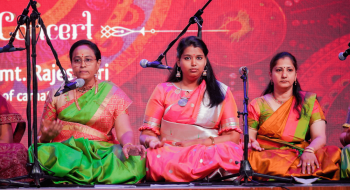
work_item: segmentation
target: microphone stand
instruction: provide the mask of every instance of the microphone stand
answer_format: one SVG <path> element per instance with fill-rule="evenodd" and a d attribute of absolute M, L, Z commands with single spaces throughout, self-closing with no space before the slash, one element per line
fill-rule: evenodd
<path fill-rule="evenodd" d="M 244 128 L 244 149 L 243 160 L 239 161 L 235 161 L 235 165 L 240 163 L 240 169 L 238 173 L 218 178 L 213 179 L 210 181 L 217 181 L 227 179 L 238 176 L 239 177 L 233 181 L 234 185 L 239 185 L 243 178 L 243 183 L 240 185 L 249 185 L 248 180 L 249 179 L 254 176 L 269 179 L 274 179 L 282 181 L 291 182 L 292 182 L 292 178 L 289 178 L 274 176 L 263 174 L 258 173 L 254 172 L 249 162 L 248 157 L 249 132 L 248 123 L 248 111 L 247 109 L 248 105 L 248 101 L 249 99 L 247 93 L 247 81 L 248 79 L 247 70 L 242 70 L 242 76 L 240 77 L 243 81 L 244 93 L 244 98 L 243 102 L 244 106 L 244 111 L 242 112 L 238 112 L 238 117 L 243 116 Z"/>
<path fill-rule="evenodd" d="M 44 174 L 41 168 L 38 160 L 37 143 L 37 97 L 38 91 L 37 78 L 35 73 L 36 69 L 36 56 L 37 58 L 36 47 L 37 42 L 36 35 L 36 19 L 44 31 L 47 43 L 50 47 L 53 53 L 56 60 L 56 63 L 60 69 L 63 76 L 62 76 L 66 83 L 69 83 L 65 71 L 58 60 L 58 56 L 51 43 L 45 26 L 36 7 L 37 1 L 31 0 L 23 11 L 18 20 L 17 26 L 15 30 L 11 35 L 10 42 L 6 45 L 11 47 L 18 31 L 21 25 L 26 24 L 25 44 L 26 48 L 27 70 L 27 97 L 28 97 L 26 110 L 28 127 L 28 147 L 30 147 L 32 142 L 32 134 L 33 136 L 33 150 L 34 162 L 26 165 L 33 167 L 32 168 L 29 174 L 25 176 L 21 176 L 8 179 L 0 179 L 0 183 L 4 183 L 12 185 L 23 186 L 30 186 L 30 184 L 25 182 L 19 182 L 14 180 L 18 180 L 30 178 L 34 180 L 34 184 L 36 187 L 40 187 L 40 179 L 47 179 L 60 180 L 64 179 Z M 33 71 L 33 113 L 33 123 L 31 123 L 31 71 Z M 32 44 L 32 53 L 30 56 L 30 27 L 31 25 Z M 33 10 L 29 18 L 28 16 L 29 9 L 31 6 Z M 33 57 L 31 62 L 30 57 Z"/>
<path fill-rule="evenodd" d="M 161 60 L 165 57 L 166 54 L 176 42 L 179 38 L 185 34 L 190 26 L 193 24 L 197 23 L 198 27 L 198 30 L 197 37 L 202 38 L 202 29 L 203 19 L 201 16 L 204 12 L 204 10 L 209 4 L 212 0 L 208 0 L 208 1 L 203 7 L 203 8 L 198 10 L 193 17 L 191 17 L 188 24 L 187 25 L 177 37 L 170 43 L 165 51 L 161 54 L 159 56 L 156 61 L 160 62 L 161 64 Z"/>

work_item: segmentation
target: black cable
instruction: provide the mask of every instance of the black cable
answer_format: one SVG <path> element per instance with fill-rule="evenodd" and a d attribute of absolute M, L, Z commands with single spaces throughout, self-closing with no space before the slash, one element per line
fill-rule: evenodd
<path fill-rule="evenodd" d="M 42 164 L 41 164 L 39 160 L 33 152 L 31 148 L 30 150 L 32 154 L 33 156 L 34 154 L 34 159 L 36 159 L 40 166 L 41 166 L 49 172 L 53 173 L 51 174 L 54 175 L 55 175 L 55 172 L 52 171 L 46 167 Z"/>

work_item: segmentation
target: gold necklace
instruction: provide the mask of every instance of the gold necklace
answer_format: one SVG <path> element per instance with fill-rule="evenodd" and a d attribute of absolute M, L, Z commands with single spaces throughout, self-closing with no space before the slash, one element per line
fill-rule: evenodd
<path fill-rule="evenodd" d="M 93 85 L 89 86 L 84 86 L 76 90 L 79 92 L 84 93 L 87 91 L 92 89 Z"/>
<path fill-rule="evenodd" d="M 274 95 L 272 91 L 271 95 L 272 94 L 274 100 L 279 104 L 283 104 L 285 102 L 278 100 Z"/>

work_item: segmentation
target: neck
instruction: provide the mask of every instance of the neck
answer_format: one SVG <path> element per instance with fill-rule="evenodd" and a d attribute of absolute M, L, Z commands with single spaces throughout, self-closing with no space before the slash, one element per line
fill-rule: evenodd
<path fill-rule="evenodd" d="M 197 80 L 198 79 L 192 80 L 191 80 L 183 78 L 182 82 L 181 80 L 182 86 L 183 89 L 184 87 L 189 90 L 192 90 L 198 87 Z"/>
<path fill-rule="evenodd" d="M 95 78 L 94 78 L 87 80 L 86 78 L 85 83 L 83 87 L 94 86 L 95 82 Z"/>
<path fill-rule="evenodd" d="M 293 87 L 291 87 L 287 89 L 282 89 L 276 88 L 276 87 L 275 85 L 273 94 L 275 98 L 279 100 L 284 102 L 288 100 L 293 94 Z"/>

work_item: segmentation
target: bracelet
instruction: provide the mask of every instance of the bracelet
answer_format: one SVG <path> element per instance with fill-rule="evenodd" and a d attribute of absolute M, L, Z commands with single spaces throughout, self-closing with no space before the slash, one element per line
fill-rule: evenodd
<path fill-rule="evenodd" d="M 314 151 L 309 149 L 305 149 L 304 152 L 306 152 L 313 153 L 314 155 Z"/>
<path fill-rule="evenodd" d="M 209 139 L 211 139 L 212 143 L 213 146 L 215 144 L 214 137 L 210 136 Z"/>
<path fill-rule="evenodd" d="M 125 147 L 127 145 L 133 145 L 133 144 L 129 142 L 129 143 L 124 144 L 123 147 Z"/>
<path fill-rule="evenodd" d="M 308 149 L 314 151 L 314 148 L 309 146 L 304 149 Z"/>

